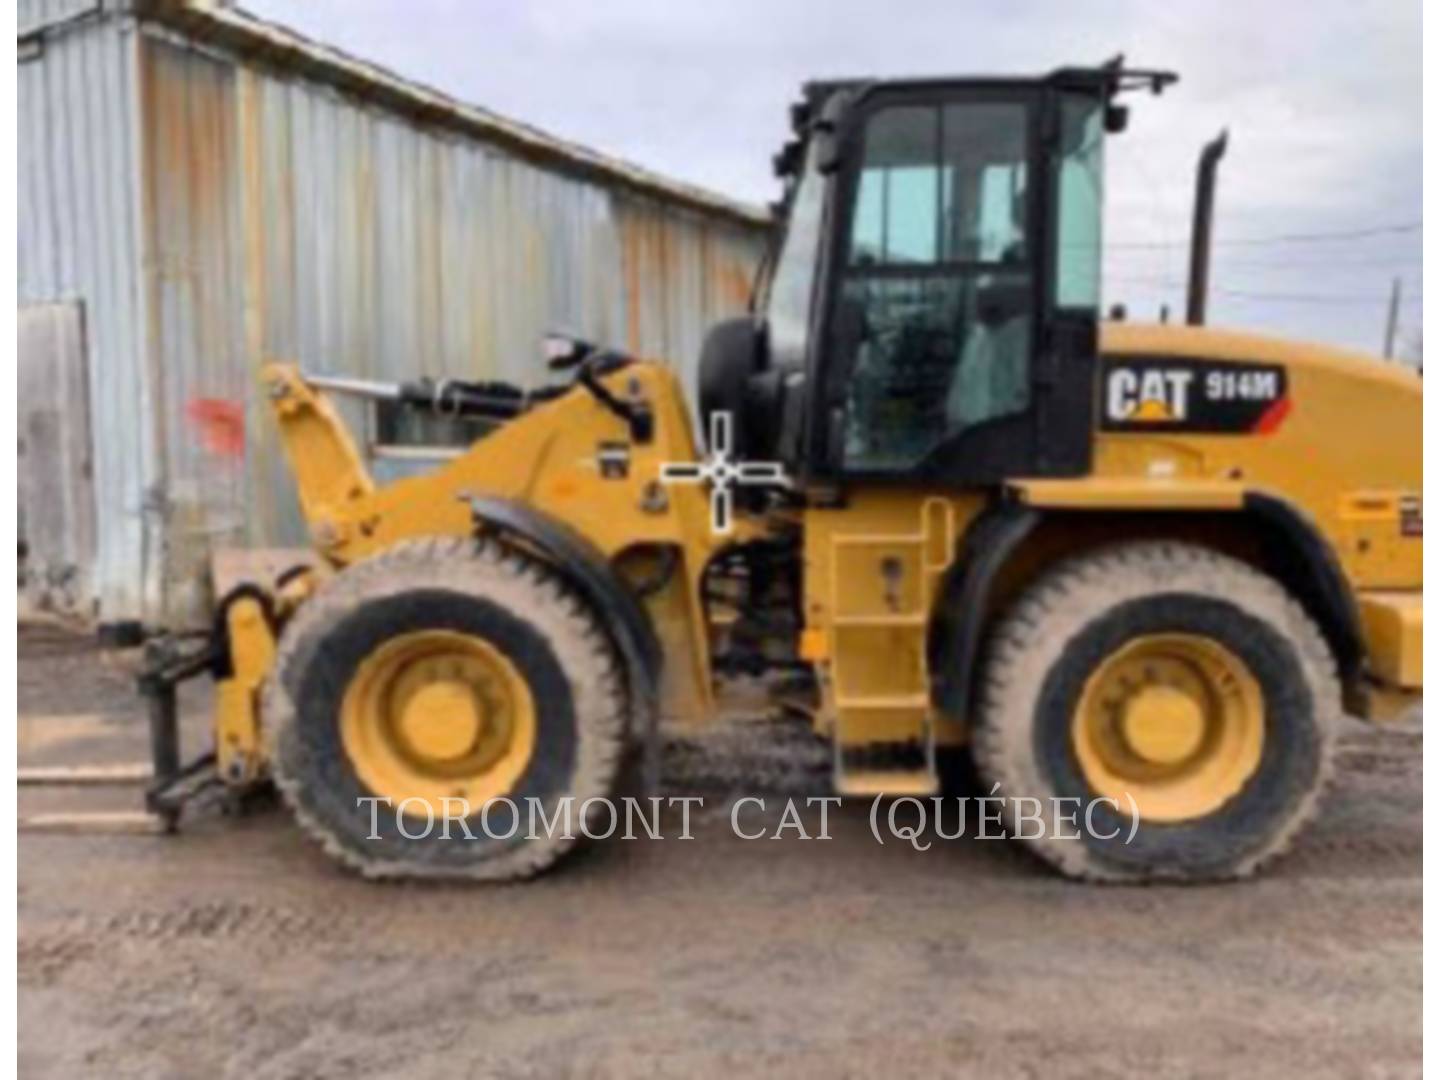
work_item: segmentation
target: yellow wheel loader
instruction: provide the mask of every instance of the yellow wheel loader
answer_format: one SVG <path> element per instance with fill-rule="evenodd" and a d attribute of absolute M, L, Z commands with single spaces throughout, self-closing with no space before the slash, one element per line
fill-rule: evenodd
<path fill-rule="evenodd" d="M 173 820 L 190 793 L 214 778 L 235 794 L 273 780 L 302 824 L 333 855 L 366 875 L 510 879 L 547 869 L 579 829 L 533 831 L 524 821 L 590 813 L 658 732 L 708 723 L 725 676 L 777 672 L 807 682 L 814 727 L 831 746 L 838 795 L 935 796 L 948 753 L 966 752 L 1024 844 L 1062 873 L 1091 880 L 1221 879 L 1245 876 L 1281 852 L 1317 807 L 1343 711 L 1379 721 L 1417 701 L 1421 688 L 1421 381 L 1416 373 L 1336 350 L 1199 327 L 1100 322 L 1103 142 L 1124 127 L 1123 90 L 1162 87 L 1174 77 L 1110 65 L 1042 77 L 816 83 L 791 113 L 796 136 L 775 162 L 786 183 L 776 245 L 751 315 L 714 327 L 702 351 L 697 426 L 671 368 L 570 339 L 551 353 L 561 383 L 540 390 L 460 382 L 376 385 L 269 364 L 260 377 L 288 454 L 317 559 L 273 581 L 248 583 L 221 597 L 214 632 L 199 652 L 158 646 L 148 676 L 156 770 L 150 805 Z M 493 430 L 433 471 L 377 486 L 333 404 L 337 392 L 387 397 L 398 407 L 493 420 Z M 175 728 L 175 683 L 204 671 L 216 678 L 214 754 L 182 766 Z M 470 824 L 474 841 L 422 824 Z"/>

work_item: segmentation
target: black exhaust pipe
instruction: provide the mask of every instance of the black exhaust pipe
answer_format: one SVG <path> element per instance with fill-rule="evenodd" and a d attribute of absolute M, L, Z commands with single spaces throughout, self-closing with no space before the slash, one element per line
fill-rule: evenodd
<path fill-rule="evenodd" d="M 1228 131 L 1223 130 L 1216 138 L 1205 145 L 1200 155 L 1197 173 L 1194 213 L 1192 226 L 1186 321 L 1191 325 L 1205 324 L 1209 279 L 1214 204 L 1218 167 L 1227 147 Z"/>

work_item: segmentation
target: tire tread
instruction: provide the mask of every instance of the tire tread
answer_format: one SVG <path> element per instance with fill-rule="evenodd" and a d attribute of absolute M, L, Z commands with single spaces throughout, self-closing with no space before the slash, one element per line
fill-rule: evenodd
<path fill-rule="evenodd" d="M 1032 717 L 1022 703 L 1027 689 L 1040 685 L 1046 674 L 1045 658 L 1055 653 L 1054 635 L 1072 633 L 1115 602 L 1152 588 L 1159 592 L 1168 582 L 1183 581 L 1188 588 L 1239 601 L 1266 621 L 1295 646 L 1315 698 L 1321 737 L 1318 776 L 1296 810 L 1265 844 L 1233 864 L 1220 879 L 1247 878 L 1285 853 L 1316 812 L 1332 774 L 1341 696 L 1335 661 L 1318 627 L 1302 607 L 1277 581 L 1235 558 L 1198 545 L 1164 540 L 1127 542 L 1070 557 L 1044 574 L 1000 618 L 989 639 L 979 693 L 973 744 L 977 768 L 987 787 L 998 784 L 1001 795 L 1030 796 L 1036 782 L 1027 775 L 1025 742 L 1032 737 Z M 1103 863 L 1084 843 L 1048 836 L 1023 841 L 1036 855 L 1068 877 L 1095 882 L 1151 881 L 1151 877 Z M 1199 880 L 1177 873 L 1162 875 L 1183 880 Z M 1012 800 L 1005 801 L 1013 817 Z"/>
<path fill-rule="evenodd" d="M 609 638 L 598 618 L 553 572 L 534 559 L 502 547 L 493 540 L 464 537 L 431 537 L 407 541 L 339 572 L 306 601 L 283 631 L 270 677 L 263 692 L 262 713 L 273 740 L 272 777 L 301 828 L 333 858 L 368 878 L 442 877 L 481 881 L 521 880 L 548 869 L 577 843 L 573 836 L 542 836 L 470 863 L 438 865 L 422 861 L 367 857 L 342 841 L 335 829 L 307 806 L 303 779 L 291 759 L 292 735 L 300 719 L 281 677 L 300 654 L 364 602 L 412 589 L 417 578 L 434 577 L 449 589 L 471 592 L 524 612 L 525 618 L 547 638 L 570 682 L 579 736 L 572 795 L 579 806 L 585 799 L 612 794 L 626 746 L 628 701 L 619 664 Z"/>

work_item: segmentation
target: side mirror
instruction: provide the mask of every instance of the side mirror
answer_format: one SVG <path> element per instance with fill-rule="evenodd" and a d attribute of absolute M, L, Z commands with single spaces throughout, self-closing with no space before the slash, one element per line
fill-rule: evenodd
<path fill-rule="evenodd" d="M 1105 131 L 1110 134 L 1119 134 L 1124 132 L 1128 126 L 1129 110 L 1127 106 L 1108 104 L 1105 109 L 1104 121 Z"/>
<path fill-rule="evenodd" d="M 556 371 L 568 369 L 576 366 L 595 350 L 596 346 L 592 343 L 565 333 L 552 331 L 546 334 L 542 340 L 542 351 L 549 368 Z"/>
<path fill-rule="evenodd" d="M 802 163 L 803 146 L 799 141 L 793 140 L 786 143 L 772 160 L 773 171 L 776 176 L 783 179 L 798 174 Z"/>
<path fill-rule="evenodd" d="M 802 100 L 790 106 L 790 117 L 791 129 L 798 135 L 803 134 L 810 121 L 812 111 L 809 101 Z"/>

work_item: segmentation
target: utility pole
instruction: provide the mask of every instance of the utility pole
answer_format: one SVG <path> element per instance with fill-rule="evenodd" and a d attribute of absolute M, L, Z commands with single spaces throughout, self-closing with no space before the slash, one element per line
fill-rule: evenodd
<path fill-rule="evenodd" d="M 1401 299 L 1402 279 L 1397 276 L 1393 280 L 1389 304 L 1385 334 L 1383 356 L 1388 359 L 1394 359 L 1394 350 L 1398 324 L 1398 317 Z"/>

